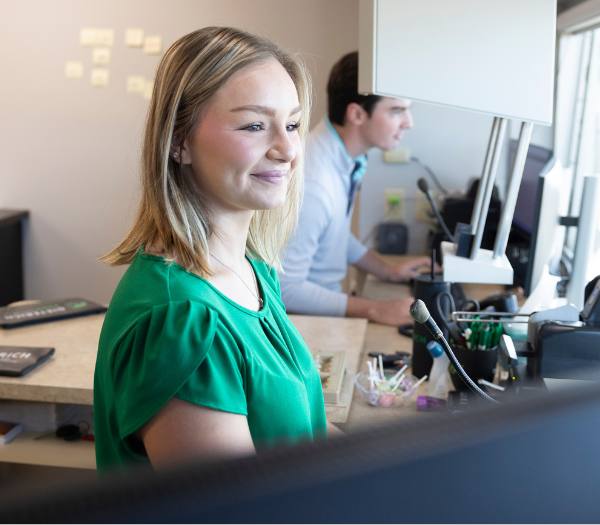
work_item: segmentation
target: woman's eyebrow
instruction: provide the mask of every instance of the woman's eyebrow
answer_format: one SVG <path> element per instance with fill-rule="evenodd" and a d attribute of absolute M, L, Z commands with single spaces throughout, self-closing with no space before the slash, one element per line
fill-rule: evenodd
<path fill-rule="evenodd" d="M 260 105 L 244 105 L 231 109 L 231 112 L 235 112 L 250 111 L 257 113 L 264 114 L 271 117 L 275 116 L 276 110 L 272 108 L 266 106 Z M 299 105 L 290 111 L 290 115 L 293 115 L 301 111 L 301 106 Z"/>

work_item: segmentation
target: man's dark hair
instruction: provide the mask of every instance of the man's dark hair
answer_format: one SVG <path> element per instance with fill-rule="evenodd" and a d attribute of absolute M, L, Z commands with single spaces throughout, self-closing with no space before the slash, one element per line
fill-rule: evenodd
<path fill-rule="evenodd" d="M 328 115 L 331 122 L 336 124 L 343 125 L 347 106 L 353 102 L 358 104 L 363 107 L 370 117 L 375 105 L 382 98 L 377 95 L 362 95 L 358 93 L 358 52 L 354 51 L 345 55 L 332 67 L 329 78 L 327 87 L 328 103 Z"/>

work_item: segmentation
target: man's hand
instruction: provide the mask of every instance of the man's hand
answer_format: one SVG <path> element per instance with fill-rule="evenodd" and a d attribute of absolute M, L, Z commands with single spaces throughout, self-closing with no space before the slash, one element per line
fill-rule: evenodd
<path fill-rule="evenodd" d="M 346 315 L 349 317 L 359 317 L 366 318 L 374 322 L 387 325 L 397 326 L 414 322 L 409 313 L 409 308 L 413 301 L 413 298 L 405 298 L 397 300 L 374 300 L 350 296 L 348 299 L 348 303 Z"/>
<path fill-rule="evenodd" d="M 387 325 L 398 326 L 414 322 L 409 312 L 409 308 L 415 299 L 409 298 L 405 298 L 400 300 L 378 301 L 374 301 L 374 305 L 370 313 L 369 319 L 374 322 Z"/>
<path fill-rule="evenodd" d="M 374 275 L 381 280 L 392 282 L 406 282 L 423 272 L 430 269 L 431 263 L 431 258 L 426 256 L 411 258 L 405 262 L 394 264 L 388 262 L 383 258 L 372 250 L 368 250 L 362 258 L 357 261 L 354 265 L 361 270 Z M 441 268 L 436 264 L 434 269 L 437 273 Z"/>
<path fill-rule="evenodd" d="M 409 260 L 395 265 L 389 264 L 385 276 L 385 280 L 392 282 L 406 282 L 422 273 L 426 270 L 430 269 L 431 263 L 431 258 L 426 256 Z M 435 267 L 435 271 L 439 271 L 440 267 L 436 263 Z"/>

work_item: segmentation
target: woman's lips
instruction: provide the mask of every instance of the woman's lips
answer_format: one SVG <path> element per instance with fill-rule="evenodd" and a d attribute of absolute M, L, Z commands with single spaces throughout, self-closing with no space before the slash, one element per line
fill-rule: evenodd
<path fill-rule="evenodd" d="M 263 172 L 253 173 L 250 175 L 262 181 L 272 183 L 278 183 L 282 181 L 287 174 L 287 172 L 277 171 L 267 171 Z"/>

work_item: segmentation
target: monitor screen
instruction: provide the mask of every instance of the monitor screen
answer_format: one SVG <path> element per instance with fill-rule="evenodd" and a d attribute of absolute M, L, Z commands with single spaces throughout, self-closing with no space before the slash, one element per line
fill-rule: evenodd
<path fill-rule="evenodd" d="M 513 227 L 517 227 L 524 233 L 531 235 L 535 226 L 538 197 L 538 193 L 540 190 L 540 175 L 543 173 L 544 169 L 552 157 L 552 151 L 543 147 L 534 145 L 530 145 L 525 164 L 520 187 L 513 218 Z M 509 146 L 509 154 L 510 158 L 509 166 L 512 166 L 516 152 L 517 144 L 517 140 L 511 140 Z"/>

